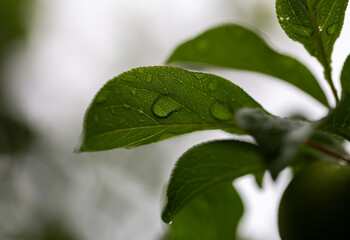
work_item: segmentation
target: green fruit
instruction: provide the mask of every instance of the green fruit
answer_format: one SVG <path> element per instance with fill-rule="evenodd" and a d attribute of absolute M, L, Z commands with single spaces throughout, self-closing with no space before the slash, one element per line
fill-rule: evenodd
<path fill-rule="evenodd" d="M 350 239 L 350 167 L 347 165 L 343 165 L 333 162 L 317 162 L 309 166 L 296 175 L 287 188 L 283 195 L 280 203 L 278 220 L 280 235 L 283 240 L 314 240 L 312 239 L 320 240 L 325 239 L 329 240 L 346 239 Z"/>

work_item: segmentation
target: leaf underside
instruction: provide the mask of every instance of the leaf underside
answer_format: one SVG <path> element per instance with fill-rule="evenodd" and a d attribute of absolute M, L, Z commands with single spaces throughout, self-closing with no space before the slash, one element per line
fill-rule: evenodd
<path fill-rule="evenodd" d="M 163 211 L 162 216 L 163 221 L 169 223 L 174 217 L 194 196 L 208 188 L 219 183 L 227 181 L 232 181 L 237 178 L 244 175 L 258 173 L 264 170 L 262 156 L 257 146 L 248 143 L 231 140 L 222 140 L 205 143 L 194 147 L 181 156 L 172 172 L 167 191 L 167 203 Z"/>
<path fill-rule="evenodd" d="M 343 91 L 350 92 L 350 55 L 349 55 L 346 60 L 343 66 L 343 67 L 340 79 L 341 80 L 341 84 Z"/>
<path fill-rule="evenodd" d="M 220 129 L 232 132 L 240 132 L 234 120 L 235 112 L 242 107 L 254 107 L 261 108 L 259 104 L 255 101 L 240 88 L 229 81 L 215 75 L 192 72 L 173 67 L 143 67 L 126 72 L 111 80 L 99 91 L 85 115 L 83 139 L 79 151 L 97 151 L 118 148 L 129 148 L 151 143 L 186 133 L 201 130 Z"/>
<path fill-rule="evenodd" d="M 238 25 L 231 24 L 214 28 L 207 31 L 195 38 L 188 41 L 177 47 L 168 60 L 167 63 L 178 62 L 185 62 L 200 63 L 236 69 L 254 71 L 275 77 L 285 81 L 297 87 L 307 93 L 326 106 L 328 106 L 328 102 L 324 93 L 320 87 L 316 79 L 312 74 L 302 63 L 291 57 L 279 53 L 270 48 L 262 38 L 252 31 L 243 27 Z"/>
<path fill-rule="evenodd" d="M 240 197 L 233 187 L 231 182 L 224 182 L 208 189 L 207 189 L 199 194 L 190 201 L 173 220 L 171 225 L 169 225 L 170 231 L 168 235 L 164 240 L 181 240 L 185 239 L 198 240 L 228 239 L 232 240 L 236 239 L 236 232 L 239 221 L 243 215 L 244 209 L 242 201 Z"/>

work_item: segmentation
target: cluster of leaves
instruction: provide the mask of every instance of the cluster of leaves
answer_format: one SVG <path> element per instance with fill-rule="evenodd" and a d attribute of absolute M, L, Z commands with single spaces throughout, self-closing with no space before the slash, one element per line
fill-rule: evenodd
<path fill-rule="evenodd" d="M 220 129 L 233 134 L 250 135 L 255 138 L 255 143 L 227 140 L 212 141 L 195 146 L 180 157 L 172 173 L 167 190 L 167 200 L 162 216 L 164 222 L 173 223 L 167 239 L 234 239 L 238 222 L 243 213 L 243 205 L 238 195 L 231 184 L 233 180 L 247 174 L 254 174 L 259 185 L 266 170 L 275 180 L 283 168 L 292 166 L 295 171 L 302 169 L 310 160 L 322 158 L 347 159 L 342 144 L 350 138 L 350 56 L 345 62 L 341 76 L 342 93 L 340 100 L 333 83 L 331 61 L 333 46 L 341 31 L 348 0 L 327 1 L 315 0 L 276 0 L 276 10 L 279 23 L 290 38 L 303 44 L 306 50 L 320 62 L 324 69 L 324 77 L 333 92 L 336 104 L 336 108 L 331 108 L 326 96 L 314 75 L 298 60 L 280 53 L 270 48 L 264 40 L 254 32 L 242 26 L 231 24 L 211 29 L 179 46 L 168 59 L 167 63 L 198 64 L 252 71 L 268 75 L 293 85 L 311 96 L 329 109 L 329 114 L 319 121 L 291 118 L 282 118 L 269 113 L 258 103 L 240 88 L 228 80 L 215 75 L 184 70 L 180 68 L 166 66 L 137 68 L 124 73 L 109 81 L 97 94 L 86 112 L 82 142 L 79 147 L 80 151 L 99 151 L 117 148 L 131 148 L 152 143 L 183 134 L 201 130 Z"/>

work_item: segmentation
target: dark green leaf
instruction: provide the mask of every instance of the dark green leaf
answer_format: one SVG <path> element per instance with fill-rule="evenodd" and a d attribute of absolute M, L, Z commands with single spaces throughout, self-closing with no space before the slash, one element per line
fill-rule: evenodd
<path fill-rule="evenodd" d="M 343 91 L 350 92 L 350 55 L 349 55 L 346 60 L 343 67 L 340 79 L 341 80 L 341 84 Z"/>
<path fill-rule="evenodd" d="M 232 240 L 236 239 L 236 231 L 239 221 L 242 216 L 244 211 L 244 207 L 240 197 L 233 187 L 231 182 L 224 182 L 207 189 L 196 196 L 175 216 L 170 227 L 169 235 L 167 236 L 166 240 L 182 240 L 186 239 L 197 240 L 211 240 L 215 239 L 228 240 Z"/>
<path fill-rule="evenodd" d="M 123 147 L 128 148 L 151 143 L 182 134 L 200 130 L 221 129 L 232 132 L 240 131 L 234 121 L 235 112 L 242 107 L 261 107 L 255 101 L 240 88 L 229 81 L 215 75 L 191 72 L 179 68 L 169 67 L 145 67 L 132 70 L 122 74 L 108 82 L 99 92 L 93 101 L 85 116 L 83 140 L 80 151 L 97 151 Z"/>
<path fill-rule="evenodd" d="M 318 59 L 325 69 L 325 78 L 330 81 L 330 77 L 331 69 L 330 65 L 331 61 L 331 55 L 333 50 L 333 46 L 336 40 L 339 36 L 343 25 L 345 12 L 348 2 L 347 0 L 328 0 L 324 1 L 320 0 L 276 0 L 276 6 L 277 16 L 282 27 L 290 38 L 303 44 L 304 46 L 310 54 Z"/>
<path fill-rule="evenodd" d="M 237 69 L 254 71 L 269 75 L 283 80 L 299 88 L 312 96 L 324 105 L 328 106 L 327 100 L 315 77 L 311 73 L 305 66 L 295 59 L 277 52 L 270 48 L 262 38 L 252 31 L 237 25 L 232 24 L 215 28 L 205 32 L 199 36 L 179 46 L 169 58 L 168 62 L 192 62 L 208 64 Z"/>
<path fill-rule="evenodd" d="M 258 172 L 264 170 L 263 166 L 262 157 L 257 146 L 248 143 L 231 140 L 223 140 L 205 143 L 194 147 L 185 153 L 178 161 L 172 173 L 167 190 L 167 203 L 163 211 L 162 218 L 164 222 L 170 222 L 177 213 L 197 194 L 203 191 L 209 187 L 224 181 L 232 181 L 237 178 L 244 175 Z"/>
<path fill-rule="evenodd" d="M 343 90 L 342 98 L 340 102 L 337 106 L 329 115 L 324 121 L 321 126 L 320 129 L 328 132 L 335 133 L 343 137 L 349 141 L 350 141 L 350 92 L 344 91 Z"/>
<path fill-rule="evenodd" d="M 269 115 L 258 109 L 242 109 L 237 112 L 236 119 L 238 124 L 251 135 L 255 138 L 261 149 L 261 151 L 264 155 L 267 166 L 273 178 L 276 179 L 280 171 L 285 168 L 296 153 L 312 133 L 313 127 L 311 123 L 304 121 L 293 119 L 281 118 Z"/>

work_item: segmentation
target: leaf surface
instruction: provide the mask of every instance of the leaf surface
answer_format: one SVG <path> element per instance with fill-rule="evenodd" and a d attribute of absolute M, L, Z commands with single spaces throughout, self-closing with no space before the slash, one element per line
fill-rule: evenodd
<path fill-rule="evenodd" d="M 96 151 L 117 148 L 129 148 L 151 143 L 182 134 L 200 130 L 220 129 L 232 132 L 240 132 L 234 120 L 235 112 L 242 107 L 260 107 L 260 105 L 256 102 L 240 88 L 229 81 L 214 75 L 187 71 L 179 68 L 169 67 L 143 67 L 126 72 L 111 80 L 99 91 L 85 115 L 83 140 L 79 151 Z"/>
<path fill-rule="evenodd" d="M 276 179 L 279 172 L 287 166 L 294 156 L 303 145 L 306 140 L 310 137 L 313 132 L 313 125 L 308 122 L 300 120 L 284 118 L 281 118 L 269 115 L 257 109 L 240 109 L 236 116 L 237 123 L 245 130 L 254 137 L 262 152 L 268 168 L 273 178 Z"/>
<path fill-rule="evenodd" d="M 350 55 L 349 55 L 346 60 L 343 66 L 343 67 L 340 79 L 341 80 L 341 84 L 343 91 L 350 92 Z"/>
<path fill-rule="evenodd" d="M 163 211 L 162 217 L 163 221 L 169 223 L 174 217 L 192 198 L 206 189 L 216 184 L 227 181 L 231 181 L 243 175 L 260 172 L 264 170 L 262 157 L 257 146 L 248 143 L 231 140 L 221 140 L 206 143 L 194 147 L 181 156 L 172 172 L 167 191 L 167 203 Z"/>
<path fill-rule="evenodd" d="M 211 29 L 205 32 L 197 37 L 186 42 L 179 46 L 168 59 L 167 63 L 178 62 L 184 62 L 201 63 L 230 68 L 253 71 L 272 76 L 283 80 L 297 87 L 310 95 L 326 106 L 329 106 L 326 97 L 319 85 L 316 79 L 312 74 L 302 63 L 291 57 L 279 53 L 270 48 L 262 38 L 252 31 L 243 27 L 238 25 L 230 24 Z"/>
<path fill-rule="evenodd" d="M 331 56 L 334 44 L 336 40 L 339 36 L 343 25 L 345 13 L 345 11 L 349 0 L 276 0 L 276 10 L 278 19 L 283 29 L 290 38 L 303 44 L 306 49 L 312 56 L 316 57 L 323 66 L 325 70 L 325 77 L 329 82 L 331 78 Z"/>
<path fill-rule="evenodd" d="M 169 235 L 164 239 L 169 240 L 182 240 L 184 239 L 199 240 L 228 239 L 232 240 L 236 239 L 236 232 L 239 221 L 243 214 L 244 210 L 243 203 L 235 189 L 233 187 L 231 182 L 225 182 L 214 186 L 202 192 L 192 199 L 174 218 L 170 227 Z"/>

